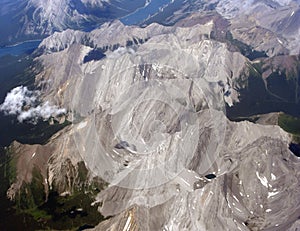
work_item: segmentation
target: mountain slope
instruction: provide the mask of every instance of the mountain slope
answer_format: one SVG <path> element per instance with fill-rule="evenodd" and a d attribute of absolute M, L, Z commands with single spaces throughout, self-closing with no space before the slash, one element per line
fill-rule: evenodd
<path fill-rule="evenodd" d="M 300 2 L 295 0 L 281 1 L 232 1 L 218 1 L 216 9 L 220 14 L 232 22 L 232 26 L 231 26 L 234 37 L 250 45 L 256 49 L 261 51 L 262 50 L 266 51 L 268 55 L 287 53 L 283 50 L 276 47 L 281 46 L 288 49 L 290 54 L 298 55 L 300 51 L 299 42 L 300 24 L 299 16 L 300 14 Z"/>

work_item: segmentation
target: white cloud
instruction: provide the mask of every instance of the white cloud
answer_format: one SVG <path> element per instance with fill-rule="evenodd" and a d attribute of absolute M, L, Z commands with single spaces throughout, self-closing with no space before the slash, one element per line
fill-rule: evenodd
<path fill-rule="evenodd" d="M 3 111 L 7 115 L 16 115 L 19 122 L 22 122 L 26 120 L 30 120 L 35 123 L 40 117 L 45 120 L 51 117 L 55 117 L 66 113 L 66 110 L 51 104 L 47 101 L 38 106 L 38 98 L 41 92 L 37 91 L 32 91 L 28 90 L 28 88 L 23 86 L 19 86 L 11 90 L 7 95 L 4 101 L 0 106 L 0 111 Z"/>
<path fill-rule="evenodd" d="M 133 54 L 136 52 L 131 48 L 120 47 L 112 52 L 110 52 L 106 53 L 107 58 L 116 59 L 127 53 L 132 54 Z"/>

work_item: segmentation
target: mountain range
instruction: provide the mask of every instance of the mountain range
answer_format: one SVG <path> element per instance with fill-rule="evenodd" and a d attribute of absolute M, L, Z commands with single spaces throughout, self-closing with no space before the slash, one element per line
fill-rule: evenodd
<path fill-rule="evenodd" d="M 170 1 L 156 12 L 135 25 L 124 25 L 122 17 L 154 3 L 131 1 L 37 1 L 21 1 L 24 6 L 20 12 L 21 4 L 1 0 L 7 11 L 2 8 L 1 15 L 6 17 L 13 12 L 19 12 L 14 18 L 19 32 L 6 32 L 12 36 L 46 36 L 33 54 L 34 60 L 29 70 L 34 76 L 34 83 L 31 87 L 19 86 L 8 93 L 0 109 L 8 114 L 21 118 L 20 123 L 38 123 L 39 119 L 49 122 L 49 128 L 54 124 L 63 124 L 64 128 L 54 134 L 47 142 L 38 144 L 25 144 L 15 141 L 7 148 L 16 173 L 6 195 L 25 211 L 37 211 L 48 216 L 39 218 L 44 229 L 51 219 L 76 213 L 75 218 L 83 217 L 92 208 L 98 210 L 101 215 L 90 228 L 97 230 L 271 230 L 282 230 L 295 231 L 299 226 L 300 201 L 299 180 L 299 142 L 297 132 L 290 132 L 281 123 L 286 116 L 283 112 L 299 116 L 299 92 L 300 57 L 299 36 L 300 20 L 299 1 L 286 0 L 242 1 L 223 0 L 205 1 Z M 72 207 L 60 213 L 56 211 L 67 205 L 75 195 L 88 196 L 90 204 Z M 55 192 L 57 208 L 47 209 Z"/>
<path fill-rule="evenodd" d="M 1 20 L 0 27 L 2 31 L 1 36 L 1 40 L 2 44 L 11 43 L 18 41 L 24 41 L 25 39 L 40 38 L 46 37 L 56 31 L 62 31 L 69 28 L 87 30 L 91 30 L 104 22 L 119 18 L 128 14 L 145 5 L 146 1 L 129 0 L 131 1 L 101 0 L 66 0 L 60 1 L 24 0 L 10 1 L 2 0 L 0 1 L 1 7 L 0 16 Z M 10 26 L 6 27 L 8 23 Z"/>

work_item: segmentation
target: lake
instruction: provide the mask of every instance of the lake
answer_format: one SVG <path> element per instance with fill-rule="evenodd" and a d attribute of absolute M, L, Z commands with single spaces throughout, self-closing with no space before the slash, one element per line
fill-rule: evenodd
<path fill-rule="evenodd" d="M 6 55 L 18 56 L 24 54 L 30 54 L 37 48 L 41 41 L 42 40 L 29 40 L 31 41 L 26 41 L 9 46 L 5 46 L 0 48 L 0 57 L 2 57 Z"/>

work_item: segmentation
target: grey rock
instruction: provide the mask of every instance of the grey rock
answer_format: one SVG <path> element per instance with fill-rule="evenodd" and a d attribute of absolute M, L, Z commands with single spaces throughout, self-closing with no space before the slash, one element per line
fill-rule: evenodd
<path fill-rule="evenodd" d="M 239 53 L 229 51 L 226 44 L 208 38 L 214 25 L 211 21 L 203 25 L 196 24 L 190 27 L 165 27 L 154 24 L 145 28 L 126 27 L 117 22 L 103 27 L 85 35 L 101 47 L 110 42 L 119 44 L 119 49 L 107 49 L 105 58 L 84 63 L 84 58 L 93 48 L 83 44 L 75 38 L 78 33 L 67 31 L 71 35 L 60 34 L 47 38 L 54 43 L 43 43 L 53 47 L 66 47 L 42 55 L 37 60 L 43 64 L 44 70 L 36 77 L 36 85 L 41 86 L 44 100 L 53 101 L 69 110 L 69 118 L 73 123 L 69 130 L 54 139 L 57 143 L 56 154 L 57 159 L 69 157 L 76 163 L 80 160 L 84 161 L 91 177 L 99 177 L 109 183 L 108 187 L 99 193 L 97 200 L 101 205 L 99 209 L 103 215 L 113 217 L 96 226 L 96 230 L 285 230 L 296 226 L 300 208 L 299 173 L 299 158 L 291 154 L 288 148 L 292 138 L 276 125 L 261 125 L 248 122 L 230 122 L 225 115 L 225 101 L 230 104 L 237 99 L 238 93 L 234 88 L 229 96 L 224 96 L 224 86 L 231 87 L 247 69 L 248 60 Z M 54 161 L 49 169 L 49 182 L 51 183 L 59 171 L 59 163 Z M 126 41 L 136 36 L 144 41 L 131 50 L 126 45 Z M 213 179 L 204 179 L 207 174 L 213 174 L 217 177 Z M 121 141 L 123 149 L 115 147 Z M 56 44 L 69 44 L 61 46 Z"/>

